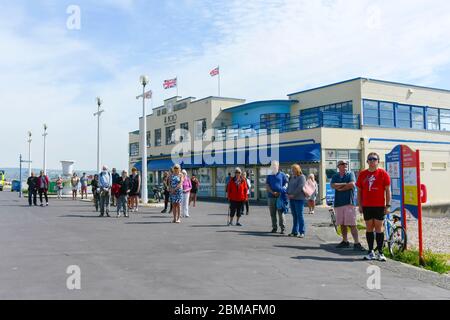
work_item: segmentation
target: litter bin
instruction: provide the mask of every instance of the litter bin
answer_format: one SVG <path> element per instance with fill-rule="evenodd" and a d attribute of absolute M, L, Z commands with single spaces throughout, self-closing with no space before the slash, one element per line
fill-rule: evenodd
<path fill-rule="evenodd" d="M 20 181 L 16 180 L 13 180 L 12 182 L 11 191 L 14 192 L 20 192 L 21 188 L 21 184 Z"/>
<path fill-rule="evenodd" d="M 48 191 L 50 192 L 48 193 L 56 193 L 57 191 L 56 182 L 52 182 L 54 181 L 50 182 Z"/>

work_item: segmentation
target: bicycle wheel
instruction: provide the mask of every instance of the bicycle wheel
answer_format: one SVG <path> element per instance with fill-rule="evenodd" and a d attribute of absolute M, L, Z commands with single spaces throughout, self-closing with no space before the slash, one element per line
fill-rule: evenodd
<path fill-rule="evenodd" d="M 391 255 L 394 256 L 402 252 L 406 249 L 407 243 L 407 237 L 406 230 L 401 226 L 395 226 L 391 233 L 391 234 L 388 241 L 388 247 Z"/>
<path fill-rule="evenodd" d="M 336 215 L 333 209 L 330 209 L 329 211 L 331 219 L 331 222 L 335 229 L 336 233 L 338 232 L 338 228 L 336 222 Z"/>

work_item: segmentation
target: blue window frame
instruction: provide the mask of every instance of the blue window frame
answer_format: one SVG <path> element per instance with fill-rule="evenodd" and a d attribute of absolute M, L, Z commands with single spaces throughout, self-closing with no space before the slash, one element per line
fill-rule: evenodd
<path fill-rule="evenodd" d="M 260 117 L 260 127 L 263 129 L 280 129 L 284 127 L 286 125 L 287 121 L 290 117 L 290 113 L 271 113 L 269 114 L 261 114 Z"/>
<path fill-rule="evenodd" d="M 396 115 L 397 123 L 397 127 L 402 128 L 411 128 L 411 106 L 407 105 L 397 105 Z"/>
<path fill-rule="evenodd" d="M 439 121 L 439 109 L 435 108 L 427 108 L 426 113 L 427 125 L 427 129 L 430 130 L 440 130 Z"/>
<path fill-rule="evenodd" d="M 399 104 L 392 102 L 387 102 L 363 99 L 363 124 L 369 126 L 391 127 L 424 130 L 431 130 L 450 131 L 450 109 L 443 109 L 428 107 Z"/>
<path fill-rule="evenodd" d="M 411 112 L 412 128 L 415 129 L 421 129 L 421 130 L 425 129 L 425 125 L 424 108 L 422 107 L 417 107 L 413 106 L 412 108 L 411 106 Z"/>
<path fill-rule="evenodd" d="M 395 127 L 395 112 L 394 105 L 393 103 L 385 102 L 379 102 L 380 125 L 380 126 L 385 127 Z"/>
<path fill-rule="evenodd" d="M 365 100 L 364 101 L 363 106 L 364 124 L 367 125 L 379 126 L 379 105 L 377 101 Z"/>
<path fill-rule="evenodd" d="M 440 109 L 440 130 L 443 131 L 450 131 L 450 110 L 448 109 Z"/>

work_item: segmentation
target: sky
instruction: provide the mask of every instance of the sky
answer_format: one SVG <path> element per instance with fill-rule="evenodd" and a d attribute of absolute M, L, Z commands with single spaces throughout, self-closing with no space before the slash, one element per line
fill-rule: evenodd
<path fill-rule="evenodd" d="M 335 0 L 164 0 L 69 0 L 0 0 L 0 116 L 1 120 L 0 151 L 0 167 L 18 167 L 19 153 L 28 158 L 27 131 L 33 134 L 31 157 L 34 168 L 41 168 L 43 160 L 43 123 L 48 125 L 47 148 L 47 168 L 60 169 L 60 160 L 75 160 L 75 169 L 93 170 L 96 166 L 97 121 L 93 114 L 97 108 L 95 97 L 99 96 L 104 100 L 102 119 L 102 163 L 119 168 L 128 168 L 128 132 L 138 130 L 143 103 L 135 98 L 143 90 L 138 80 L 141 74 L 148 74 L 153 95 L 153 107 L 162 106 L 163 100 L 176 95 L 176 90 L 163 90 L 162 81 L 178 76 L 179 96 L 201 98 L 217 94 L 217 80 L 208 73 L 220 64 L 222 96 L 251 100 L 286 99 L 287 94 L 360 76 L 427 86 L 450 89 L 450 3 L 446 0 Z"/>

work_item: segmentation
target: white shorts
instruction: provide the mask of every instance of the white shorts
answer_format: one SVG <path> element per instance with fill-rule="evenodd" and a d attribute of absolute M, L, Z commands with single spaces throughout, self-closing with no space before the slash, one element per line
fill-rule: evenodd
<path fill-rule="evenodd" d="M 338 207 L 334 208 L 336 216 L 336 221 L 337 225 L 350 226 L 356 226 L 357 224 L 356 219 L 357 221 L 357 213 L 356 208 L 352 205 L 345 205 L 347 206 Z"/>

